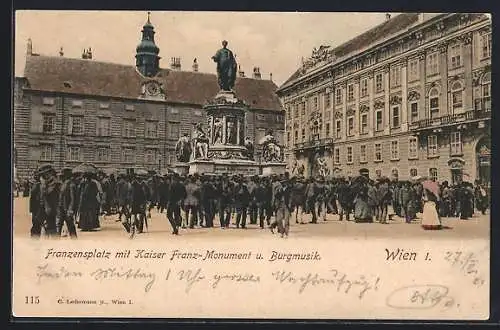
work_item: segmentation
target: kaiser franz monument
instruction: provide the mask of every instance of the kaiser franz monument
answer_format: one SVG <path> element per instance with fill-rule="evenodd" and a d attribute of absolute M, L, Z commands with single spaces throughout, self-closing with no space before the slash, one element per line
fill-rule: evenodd
<path fill-rule="evenodd" d="M 207 114 L 207 125 L 206 130 L 201 122 L 194 125 L 191 135 L 185 134 L 178 141 L 176 145 L 177 164 L 173 167 L 177 172 L 186 173 L 223 173 L 248 175 L 265 174 L 277 174 L 284 173 L 285 167 L 283 156 L 283 148 L 274 138 L 272 130 L 268 131 L 265 137 L 256 143 L 262 146 L 262 155 L 260 164 L 254 160 L 254 142 L 246 134 L 246 114 L 249 108 L 247 103 L 237 97 L 234 88 L 237 77 L 237 64 L 233 53 L 228 47 L 228 42 L 224 40 L 221 47 L 211 59 L 216 63 L 218 85 L 221 90 L 203 106 Z"/>

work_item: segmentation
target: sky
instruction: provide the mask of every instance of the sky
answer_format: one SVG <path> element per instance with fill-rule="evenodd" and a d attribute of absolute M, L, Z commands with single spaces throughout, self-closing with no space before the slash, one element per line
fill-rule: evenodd
<path fill-rule="evenodd" d="M 272 72 L 273 81 L 279 86 L 300 66 L 302 56 L 306 58 L 310 56 L 313 48 L 322 45 L 336 46 L 383 22 L 386 18 L 384 13 L 314 13 L 292 12 L 288 13 L 216 12 L 155 12 L 151 12 L 151 22 L 155 28 L 155 41 L 160 49 L 160 67 L 165 68 L 169 67 L 171 57 L 181 57 L 182 70 L 191 70 L 193 59 L 197 58 L 199 71 L 215 73 L 215 63 L 210 59 L 220 47 L 222 39 L 228 40 L 228 46 L 236 55 L 236 60 L 247 76 L 252 76 L 253 67 L 259 67 L 263 79 L 269 79 Z M 22 76 L 25 62 L 27 39 L 32 38 L 33 52 L 43 55 L 58 56 L 61 46 L 65 57 L 80 58 L 84 48 L 92 48 L 93 60 L 131 65 L 135 65 L 135 49 L 141 38 L 141 29 L 147 19 L 147 11 L 17 11 L 15 18 L 15 76 Z"/>

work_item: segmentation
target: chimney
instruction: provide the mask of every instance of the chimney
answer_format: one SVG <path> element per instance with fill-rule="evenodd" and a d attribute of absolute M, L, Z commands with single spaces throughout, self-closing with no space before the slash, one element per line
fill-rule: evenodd
<path fill-rule="evenodd" d="M 92 51 L 90 47 L 89 46 L 87 53 L 88 59 L 92 59 Z"/>
<path fill-rule="evenodd" d="M 245 76 L 245 72 L 241 70 L 241 67 L 242 66 L 238 65 L 238 73 L 239 77 L 240 77 L 244 78 Z"/>
<path fill-rule="evenodd" d="M 261 79 L 261 77 L 260 68 L 258 67 L 254 67 L 253 72 L 253 78 L 256 79 Z"/>
<path fill-rule="evenodd" d="M 87 59 L 88 57 L 87 51 L 84 49 L 82 52 L 82 59 Z"/>
<path fill-rule="evenodd" d="M 389 13 L 387 13 L 385 14 L 386 20 L 390 20 L 391 18 L 391 14 Z"/>
<path fill-rule="evenodd" d="M 171 64 L 170 66 L 172 70 L 175 70 L 180 71 L 181 69 L 181 65 L 180 58 L 178 57 L 171 57 Z"/>
<path fill-rule="evenodd" d="M 273 80 L 273 76 L 271 72 L 270 74 L 270 78 L 271 82 Z"/>
<path fill-rule="evenodd" d="M 27 56 L 31 56 L 33 54 L 32 47 L 32 41 L 30 37 L 27 42 Z"/>
<path fill-rule="evenodd" d="M 192 68 L 194 72 L 198 72 L 198 65 L 197 60 L 195 57 L 193 63 Z"/>
<path fill-rule="evenodd" d="M 64 54 L 63 47 L 60 47 L 59 56 L 62 56 L 60 57 L 64 56 Z"/>

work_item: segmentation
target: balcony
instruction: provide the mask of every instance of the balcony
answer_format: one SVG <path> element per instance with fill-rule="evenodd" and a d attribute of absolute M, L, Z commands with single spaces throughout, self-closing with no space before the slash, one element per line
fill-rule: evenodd
<path fill-rule="evenodd" d="M 329 146 L 333 144 L 333 138 L 322 138 L 320 139 L 313 139 L 308 141 L 296 143 L 295 144 L 293 149 L 296 150 L 301 150 L 313 148 L 317 148 Z"/>
<path fill-rule="evenodd" d="M 466 112 L 457 114 L 449 115 L 442 116 L 437 118 L 429 118 L 421 120 L 415 122 L 410 124 L 410 130 L 422 130 L 441 127 L 444 126 L 448 126 L 461 123 L 484 119 L 491 119 L 491 110 L 471 110 Z"/>

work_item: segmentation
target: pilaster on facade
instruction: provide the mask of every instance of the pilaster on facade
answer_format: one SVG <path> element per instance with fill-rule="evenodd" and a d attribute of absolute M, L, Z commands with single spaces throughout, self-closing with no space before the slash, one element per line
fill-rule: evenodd
<path fill-rule="evenodd" d="M 369 104 L 368 121 L 369 138 L 374 136 L 374 131 L 376 126 L 374 113 L 375 115 L 374 102 L 374 80 L 373 72 L 369 75 L 368 80 Z"/>
<path fill-rule="evenodd" d="M 405 133 L 408 129 L 408 99 L 407 101 L 408 93 L 407 64 L 408 62 L 406 58 L 402 63 L 401 70 L 402 99 L 401 110 L 401 131 Z"/>
<path fill-rule="evenodd" d="M 440 108 L 440 117 L 451 113 L 451 108 L 448 103 L 448 95 L 449 91 L 448 84 L 448 43 L 444 42 L 438 47 L 439 51 L 439 72 L 441 79 L 440 83 L 441 83 Z"/>
<path fill-rule="evenodd" d="M 390 115 L 391 111 L 390 100 L 390 78 L 389 69 L 386 65 L 386 67 L 384 67 L 383 75 L 384 79 L 384 111 L 383 118 L 384 134 L 386 135 L 390 135 L 391 131 L 390 124 L 391 126 L 391 119 Z"/>

